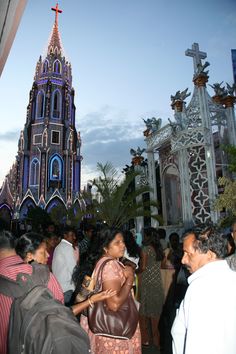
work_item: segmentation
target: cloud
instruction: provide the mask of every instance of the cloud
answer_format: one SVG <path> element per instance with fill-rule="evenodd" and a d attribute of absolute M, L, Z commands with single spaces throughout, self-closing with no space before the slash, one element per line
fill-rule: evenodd
<path fill-rule="evenodd" d="M 80 120 L 80 126 L 82 141 L 82 150 L 81 152 L 83 157 L 82 170 L 82 183 L 85 184 L 87 180 L 92 179 L 96 173 L 96 169 L 97 161 L 104 164 L 108 161 L 112 163 L 114 167 L 121 170 L 126 164 L 130 164 L 131 162 L 130 148 L 145 147 L 144 139 L 143 135 L 144 125 L 143 121 L 139 118 L 132 119 L 132 117 L 129 117 L 127 112 L 122 111 L 118 111 L 114 108 L 106 106 L 99 111 L 89 113 Z"/>
<path fill-rule="evenodd" d="M 0 131 L 0 140 L 3 141 L 3 140 L 6 141 L 13 141 L 18 140 L 20 134 L 19 130 L 13 130 L 15 131 L 10 131 L 2 133 Z"/>

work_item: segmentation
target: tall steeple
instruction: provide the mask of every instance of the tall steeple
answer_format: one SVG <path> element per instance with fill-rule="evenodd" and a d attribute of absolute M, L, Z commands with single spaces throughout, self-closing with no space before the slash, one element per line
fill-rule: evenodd
<path fill-rule="evenodd" d="M 18 158 L 19 173 L 18 186 L 18 193 L 21 203 L 20 215 L 24 213 L 28 206 L 33 203 L 49 211 L 55 206 L 60 204 L 67 207 L 75 202 L 78 198 L 80 190 L 80 176 L 81 160 L 80 151 L 81 141 L 78 135 L 75 125 L 75 114 L 76 108 L 74 104 L 74 98 L 75 92 L 72 86 L 72 80 L 71 65 L 65 57 L 58 27 L 58 15 L 62 12 L 57 4 L 52 9 L 55 13 L 55 19 L 49 40 L 45 57 L 40 56 L 36 66 L 34 79 L 31 91 L 30 91 L 26 122 L 19 145 Z"/>
<path fill-rule="evenodd" d="M 56 52 L 62 56 L 64 56 L 62 44 L 59 31 L 58 24 L 58 14 L 63 12 L 60 10 L 57 3 L 55 8 L 53 7 L 52 6 L 51 10 L 55 11 L 55 20 L 50 38 L 47 51 L 47 55 L 49 55 Z"/>

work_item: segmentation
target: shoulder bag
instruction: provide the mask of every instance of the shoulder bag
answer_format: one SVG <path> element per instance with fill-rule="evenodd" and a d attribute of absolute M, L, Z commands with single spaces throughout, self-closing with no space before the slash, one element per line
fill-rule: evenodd
<path fill-rule="evenodd" d="M 89 307 L 88 312 L 88 321 L 90 330 L 96 335 L 105 336 L 121 339 L 131 339 L 135 333 L 138 323 L 138 310 L 135 303 L 130 290 L 130 292 L 127 298 L 120 308 L 116 311 L 113 311 L 108 308 L 106 301 L 102 301 L 94 303 L 93 307 Z M 98 292 L 102 290 L 102 272 L 105 264 L 112 260 L 109 258 L 104 261 L 101 265 L 97 273 L 97 279 L 95 288 L 95 292 Z"/>

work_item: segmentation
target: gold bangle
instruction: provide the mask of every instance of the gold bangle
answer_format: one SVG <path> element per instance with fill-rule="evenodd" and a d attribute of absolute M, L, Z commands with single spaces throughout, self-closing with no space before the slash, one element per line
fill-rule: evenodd
<path fill-rule="evenodd" d="M 94 302 L 89 298 L 88 297 L 89 306 L 92 308 L 94 306 Z"/>

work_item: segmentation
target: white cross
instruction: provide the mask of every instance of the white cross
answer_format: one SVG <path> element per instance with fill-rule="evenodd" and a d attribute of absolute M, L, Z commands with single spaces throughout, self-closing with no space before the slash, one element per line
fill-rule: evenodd
<path fill-rule="evenodd" d="M 197 43 L 193 43 L 192 48 L 193 49 L 188 49 L 185 51 L 185 55 L 188 56 L 193 57 L 194 69 L 195 72 L 197 72 L 197 65 L 200 64 L 201 64 L 201 59 L 205 59 L 207 57 L 207 53 L 203 52 L 202 53 L 199 49 L 199 44 Z"/>

